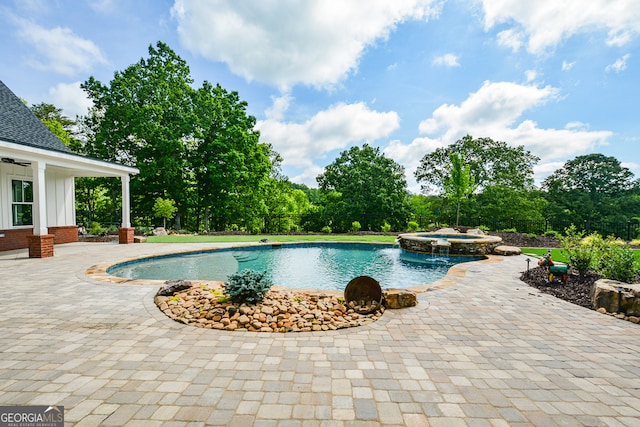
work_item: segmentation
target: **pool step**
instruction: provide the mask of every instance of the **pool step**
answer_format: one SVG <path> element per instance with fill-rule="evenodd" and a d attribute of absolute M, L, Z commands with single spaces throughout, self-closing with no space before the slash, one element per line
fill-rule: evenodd
<path fill-rule="evenodd" d="M 239 262 L 247 262 L 255 260 L 257 258 L 255 255 L 242 253 L 243 254 L 238 253 L 234 253 L 233 255 L 235 259 Z"/>

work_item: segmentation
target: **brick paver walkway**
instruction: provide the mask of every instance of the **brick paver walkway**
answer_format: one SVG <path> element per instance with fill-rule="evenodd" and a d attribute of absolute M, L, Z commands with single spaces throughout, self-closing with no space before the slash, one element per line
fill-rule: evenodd
<path fill-rule="evenodd" d="M 99 284 L 88 281 L 83 272 L 93 264 L 148 253 L 184 249 L 184 245 L 128 245 L 80 243 L 56 246 L 55 258 L 28 259 L 25 252 L 0 253 L 0 279 L 3 289 L 0 305 L 0 404 L 64 405 L 68 426 L 191 426 L 212 425 L 277 427 L 462 426 L 640 426 L 640 326 L 566 303 L 533 290 L 517 279 L 526 266 L 525 256 L 504 258 L 501 262 L 466 264 L 466 273 L 452 285 L 420 294 L 418 307 L 388 312 L 371 326 L 331 332 L 276 334 L 207 330 L 176 324 L 157 310 L 151 301 L 157 287 Z"/>

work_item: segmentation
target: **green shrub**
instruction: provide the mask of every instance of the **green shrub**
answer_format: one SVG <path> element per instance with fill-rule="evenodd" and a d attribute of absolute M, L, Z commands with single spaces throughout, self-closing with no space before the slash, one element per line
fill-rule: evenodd
<path fill-rule="evenodd" d="M 624 242 L 613 237 L 610 237 L 594 242 L 594 247 L 598 247 L 596 253 L 598 254 L 595 258 L 595 267 L 598 272 L 608 279 L 629 283 L 633 281 L 638 273 L 638 266 L 636 262 L 633 250 Z"/>
<path fill-rule="evenodd" d="M 266 275 L 266 271 L 257 271 L 246 269 L 232 275 L 228 277 L 228 279 L 225 283 L 225 290 L 233 302 L 245 303 L 243 302 L 254 304 L 261 301 L 269 290 L 272 285 L 271 280 Z"/>
<path fill-rule="evenodd" d="M 558 232 L 554 230 L 549 230 L 543 233 L 544 236 L 553 237 L 557 239 L 558 239 L 561 237 L 561 233 Z"/>
<path fill-rule="evenodd" d="M 391 225 L 386 221 L 384 221 L 383 225 L 381 227 L 381 231 L 384 232 L 390 232 L 391 230 Z"/>
<path fill-rule="evenodd" d="M 330 226 L 326 226 L 322 227 L 322 232 L 327 234 L 331 234 L 332 232 L 332 230 Z"/>
<path fill-rule="evenodd" d="M 89 227 L 88 233 L 92 235 L 102 235 L 105 231 L 99 222 L 95 221 L 93 221 L 90 228 Z"/>
<path fill-rule="evenodd" d="M 360 231 L 361 227 L 361 225 L 359 221 L 353 221 L 351 225 L 351 230 L 352 232 L 356 232 Z"/>
<path fill-rule="evenodd" d="M 418 222 L 414 221 L 409 221 L 407 224 L 408 231 L 415 232 L 418 230 L 419 226 Z"/>
<path fill-rule="evenodd" d="M 504 229 L 500 230 L 501 232 L 508 233 L 516 233 L 517 231 L 517 229 L 515 228 L 507 228 L 509 229 Z"/>
<path fill-rule="evenodd" d="M 597 238 L 592 234 L 589 239 L 584 240 L 584 231 L 578 231 L 576 227 L 573 225 L 565 230 L 565 235 L 559 238 L 562 249 L 566 252 L 570 265 L 578 270 L 580 276 L 585 276 L 588 271 L 593 265 L 595 261 L 595 252 L 594 248 L 598 246 Z"/>
<path fill-rule="evenodd" d="M 490 230 L 490 228 L 488 226 L 484 225 L 479 225 L 477 228 L 485 232 L 491 231 Z"/>

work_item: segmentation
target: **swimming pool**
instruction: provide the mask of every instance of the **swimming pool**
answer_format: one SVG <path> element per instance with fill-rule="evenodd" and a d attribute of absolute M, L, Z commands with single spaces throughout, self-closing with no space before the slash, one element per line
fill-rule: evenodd
<path fill-rule="evenodd" d="M 311 244 L 284 244 L 222 249 L 145 258 L 114 265 L 107 270 L 108 274 L 129 279 L 174 280 L 216 280 L 225 281 L 229 275 L 245 269 L 266 270 L 274 285 L 296 289 L 343 290 L 348 282 L 354 277 L 365 275 L 375 278 L 383 288 L 399 287 L 404 288 L 430 283 L 445 276 L 449 268 L 458 263 L 482 259 L 483 257 L 464 256 L 446 257 L 406 252 L 396 246 L 375 244 L 331 243 L 315 243 Z"/>

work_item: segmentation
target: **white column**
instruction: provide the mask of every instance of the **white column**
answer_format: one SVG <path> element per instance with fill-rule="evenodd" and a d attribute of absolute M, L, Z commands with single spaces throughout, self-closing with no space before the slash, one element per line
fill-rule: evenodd
<path fill-rule="evenodd" d="M 46 163 L 39 161 L 33 161 L 31 165 L 33 177 L 33 217 L 34 235 L 48 235 L 47 218 L 46 189 L 45 177 Z"/>
<path fill-rule="evenodd" d="M 130 191 L 129 186 L 130 180 L 130 176 L 126 175 L 121 177 L 122 191 L 122 221 L 121 228 L 127 228 L 131 227 L 130 216 Z"/>

